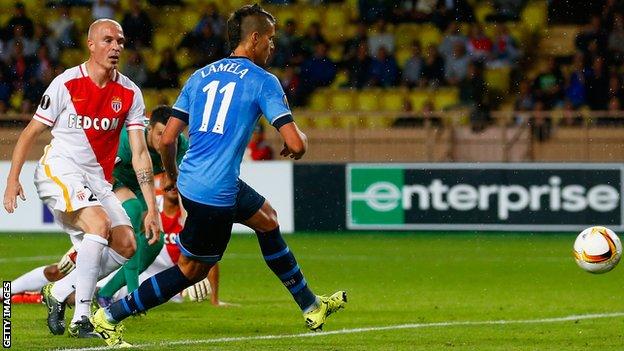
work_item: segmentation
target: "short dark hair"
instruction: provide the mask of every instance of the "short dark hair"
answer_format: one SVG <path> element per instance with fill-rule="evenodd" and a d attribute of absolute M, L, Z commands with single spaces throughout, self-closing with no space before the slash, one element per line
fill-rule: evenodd
<path fill-rule="evenodd" d="M 243 6 L 231 14 L 227 22 L 227 39 L 230 50 L 234 50 L 248 33 L 255 31 L 262 32 L 268 30 L 263 21 L 259 21 L 259 19 L 268 19 L 273 25 L 276 22 L 275 17 L 265 10 L 258 4 L 248 5 Z M 252 16 L 256 19 L 249 28 L 243 28 L 243 22 L 244 18 Z"/>
<path fill-rule="evenodd" d="M 149 126 L 153 126 L 158 123 L 163 123 L 161 124 L 166 125 L 172 111 L 170 107 L 166 105 L 158 105 L 152 112 L 151 116 L 149 120 Z"/>

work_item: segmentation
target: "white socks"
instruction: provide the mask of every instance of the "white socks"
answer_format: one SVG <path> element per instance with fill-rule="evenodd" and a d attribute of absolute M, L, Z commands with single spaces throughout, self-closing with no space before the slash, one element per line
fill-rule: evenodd
<path fill-rule="evenodd" d="M 122 256 L 107 246 L 107 241 L 103 238 L 99 236 L 90 234 L 85 234 L 78 250 L 76 268 L 65 277 L 54 284 L 51 291 L 53 297 L 59 301 L 65 301 L 72 292 L 76 291 L 76 309 L 72 318 L 72 322 L 78 321 L 82 315 L 90 316 L 90 304 L 94 294 L 96 284 L 99 279 L 105 277 L 125 263 L 128 259 Z M 79 283 L 82 283 L 83 289 L 80 294 L 79 289 Z M 86 265 L 84 262 L 86 257 Z"/>
<path fill-rule="evenodd" d="M 103 249 L 108 245 L 107 240 L 97 235 L 91 234 L 84 234 L 76 260 L 76 277 L 75 286 L 76 290 L 75 299 L 75 311 L 72 319 L 72 323 L 80 320 L 82 316 L 90 316 L 90 306 L 94 293 L 97 281 L 99 276 Z"/>
<path fill-rule="evenodd" d="M 13 281 L 11 285 L 12 294 L 16 294 L 26 292 L 36 292 L 40 291 L 45 284 L 49 283 L 48 279 L 44 276 L 44 270 L 47 266 L 42 266 L 32 270 L 29 272 L 22 275 Z"/>

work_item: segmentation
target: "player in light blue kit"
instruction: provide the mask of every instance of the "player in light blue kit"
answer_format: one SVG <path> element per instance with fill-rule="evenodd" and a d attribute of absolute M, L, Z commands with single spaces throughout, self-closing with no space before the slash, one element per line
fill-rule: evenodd
<path fill-rule="evenodd" d="M 231 56 L 208 65 L 194 73 L 185 84 L 173 108 L 173 112 L 162 137 L 160 150 L 168 178 L 165 189 L 177 186 L 188 215 L 185 227 L 178 237 L 178 244 L 182 254 L 177 265 L 146 280 L 137 290 L 108 307 L 97 311 L 91 319 L 95 329 L 110 346 L 128 346 L 123 339 L 121 321 L 129 316 L 160 305 L 185 288 L 205 278 L 209 269 L 220 260 L 230 239 L 233 222 L 238 221 L 256 230 L 260 247 L 267 265 L 279 277 L 301 309 L 308 328 L 319 331 L 328 316 L 346 305 L 346 293 L 340 290 L 329 297 L 313 295 L 293 255 L 281 235 L 275 211 L 266 200 L 238 178 L 244 150 L 261 115 L 279 131 L 286 144 L 280 155 L 300 159 L 306 151 L 307 139 L 295 124 L 283 90 L 277 78 L 258 65 L 265 65 L 274 48 L 275 18 L 258 5 L 246 5 L 235 11 L 228 20 L 228 39 L 231 47 L 235 48 Z M 177 136 L 189 125 L 189 147 L 178 172 L 175 161 Z"/>

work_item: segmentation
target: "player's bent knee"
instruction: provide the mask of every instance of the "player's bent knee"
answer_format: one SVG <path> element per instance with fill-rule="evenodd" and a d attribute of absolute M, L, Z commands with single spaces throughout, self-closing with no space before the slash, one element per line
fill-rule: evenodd
<path fill-rule="evenodd" d="M 64 275 L 59 270 L 57 265 L 55 264 L 56 265 L 51 265 L 44 268 L 44 275 L 47 280 L 51 282 L 57 281 L 61 279 Z"/>
<path fill-rule="evenodd" d="M 205 279 L 210 269 L 215 263 L 207 263 L 194 260 L 181 256 L 178 265 L 185 277 L 194 283 L 201 281 L 203 279 Z"/>
<path fill-rule="evenodd" d="M 136 252 L 137 246 L 132 230 L 129 226 L 124 226 L 122 227 L 117 227 L 113 228 L 110 240 L 109 241 L 109 246 L 115 251 L 122 256 L 126 258 L 131 258 L 134 254 Z"/>

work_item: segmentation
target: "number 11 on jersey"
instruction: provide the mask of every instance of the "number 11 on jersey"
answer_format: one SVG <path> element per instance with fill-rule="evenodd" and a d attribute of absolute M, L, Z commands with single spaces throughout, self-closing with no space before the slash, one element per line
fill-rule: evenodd
<path fill-rule="evenodd" d="M 209 123 L 217 93 L 223 94 L 223 98 L 220 107 L 218 111 L 217 116 L 212 132 L 220 134 L 223 134 L 224 125 L 228 110 L 232 100 L 232 98 L 236 84 L 234 81 L 227 84 L 220 89 L 218 89 L 220 82 L 215 80 L 206 85 L 202 90 L 207 93 L 207 97 L 202 119 L 202 123 L 198 131 L 207 132 Z"/>

